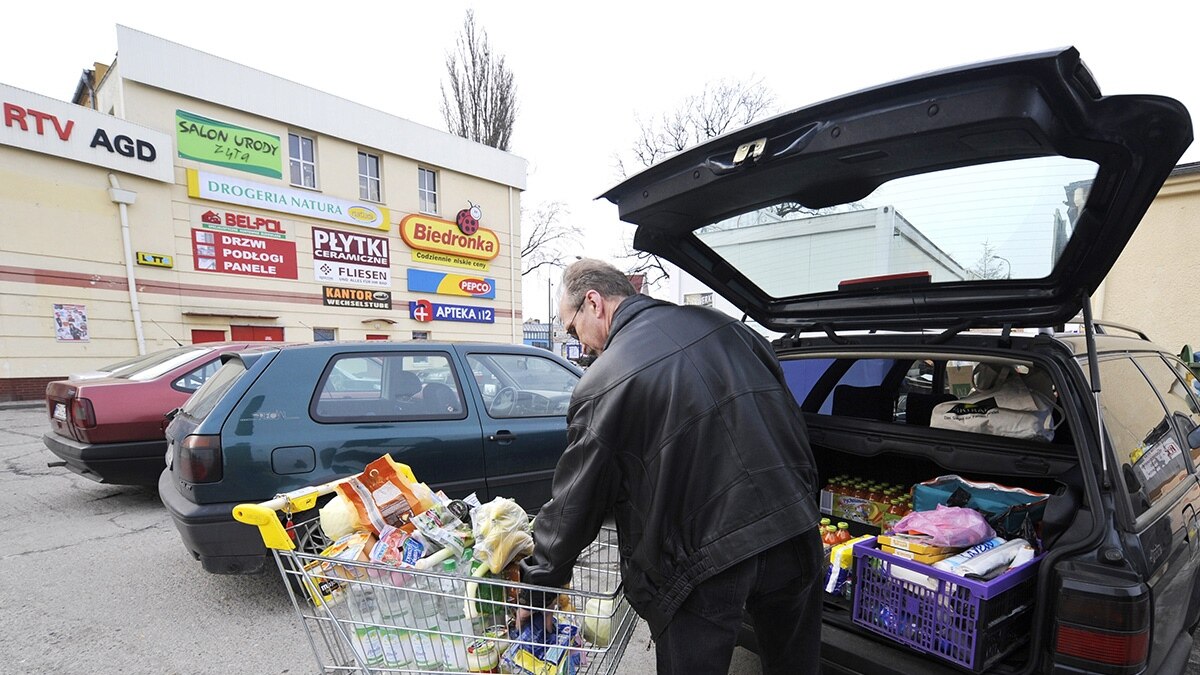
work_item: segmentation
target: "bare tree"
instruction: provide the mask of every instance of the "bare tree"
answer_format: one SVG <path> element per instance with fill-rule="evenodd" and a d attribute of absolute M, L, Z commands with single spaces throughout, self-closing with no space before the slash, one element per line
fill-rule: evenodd
<path fill-rule="evenodd" d="M 979 279 L 1005 279 L 1011 277 L 1011 262 L 1002 256 L 996 255 L 996 248 L 985 240 L 982 244 L 982 253 L 979 259 L 967 271 L 972 278 Z"/>
<path fill-rule="evenodd" d="M 458 38 L 456 51 L 448 51 L 445 60 L 449 83 L 441 86 L 442 100 L 441 111 L 449 132 L 505 151 L 509 149 L 517 111 L 516 88 L 512 71 L 506 66 L 504 56 L 492 52 L 485 29 L 476 27 L 473 10 L 467 10 L 462 30 Z"/>
<path fill-rule="evenodd" d="M 523 266 L 522 277 L 541 267 L 560 265 L 564 254 L 562 249 L 567 245 L 578 248 L 582 233 L 578 226 L 568 224 L 563 221 L 570 214 L 561 202 L 548 202 L 540 205 L 534 212 L 523 215 L 523 243 L 521 253 Z"/>
<path fill-rule="evenodd" d="M 648 167 L 665 157 L 763 117 L 773 111 L 775 95 L 763 82 L 760 77 L 746 82 L 724 80 L 707 84 L 700 95 L 687 97 L 677 108 L 646 121 L 637 115 L 639 134 L 631 148 L 632 158 L 640 168 Z M 628 263 L 627 274 L 645 274 L 648 286 L 671 276 L 657 256 L 632 249 L 627 240 L 622 256 Z M 621 177 L 627 176 L 624 158 L 618 155 L 614 157 L 614 168 Z"/>

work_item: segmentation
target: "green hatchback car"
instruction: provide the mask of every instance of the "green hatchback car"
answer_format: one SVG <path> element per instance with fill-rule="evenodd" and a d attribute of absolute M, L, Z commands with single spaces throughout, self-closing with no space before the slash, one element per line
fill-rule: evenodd
<path fill-rule="evenodd" d="M 527 509 L 536 511 L 549 497 L 554 468 L 566 444 L 566 417 L 570 396 L 582 372 L 571 363 L 544 350 L 524 346 L 425 342 L 391 343 L 368 342 L 283 345 L 228 355 L 222 367 L 175 413 L 167 431 L 166 467 L 158 481 L 159 493 L 188 550 L 212 573 L 249 573 L 261 570 L 268 556 L 257 530 L 234 521 L 230 512 L 236 504 L 269 500 L 276 494 L 353 474 L 385 453 L 410 466 L 420 480 L 457 498 L 475 492 L 482 501 L 501 496 L 514 499 Z"/>

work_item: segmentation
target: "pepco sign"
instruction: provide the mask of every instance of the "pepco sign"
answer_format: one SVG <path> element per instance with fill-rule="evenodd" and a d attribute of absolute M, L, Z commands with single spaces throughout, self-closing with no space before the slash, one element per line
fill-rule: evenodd
<path fill-rule="evenodd" d="M 431 293 L 489 299 L 494 299 L 496 294 L 495 279 L 478 277 L 469 275 L 453 274 L 428 271 L 415 268 L 408 268 L 407 289 L 411 292 Z"/>
<path fill-rule="evenodd" d="M 172 141 L 166 134 L 79 106 L 0 84 L 0 143 L 165 182 L 173 182 Z"/>

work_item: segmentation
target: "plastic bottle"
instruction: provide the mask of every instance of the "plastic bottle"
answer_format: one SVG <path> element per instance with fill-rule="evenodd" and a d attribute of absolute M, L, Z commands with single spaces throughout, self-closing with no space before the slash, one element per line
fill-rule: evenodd
<path fill-rule="evenodd" d="M 838 522 L 835 536 L 838 543 L 845 543 L 853 538 L 849 530 L 849 524 L 846 522 Z"/>
<path fill-rule="evenodd" d="M 407 589 L 409 602 L 412 614 L 412 629 L 409 636 L 414 665 L 420 671 L 440 671 L 444 665 L 440 638 L 438 596 L 432 593 L 438 580 L 429 576 L 414 574 L 411 578 Z"/>
<path fill-rule="evenodd" d="M 452 671 L 466 671 L 466 644 L 472 634 L 471 622 L 467 619 L 464 606 L 466 590 L 465 581 L 457 576 L 457 562 L 452 558 L 443 562 L 442 572 L 450 577 L 439 580 L 443 596 L 439 598 L 440 604 L 438 619 L 442 635 L 441 642 L 442 662 L 446 669 Z"/>

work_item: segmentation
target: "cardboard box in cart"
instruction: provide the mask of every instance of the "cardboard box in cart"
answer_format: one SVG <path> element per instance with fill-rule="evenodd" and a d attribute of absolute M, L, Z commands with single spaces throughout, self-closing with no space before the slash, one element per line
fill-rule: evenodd
<path fill-rule="evenodd" d="M 957 397 L 969 395 L 973 388 L 973 365 L 954 365 L 952 363 L 947 366 L 946 371 L 947 383 L 950 389 L 950 393 Z"/>

